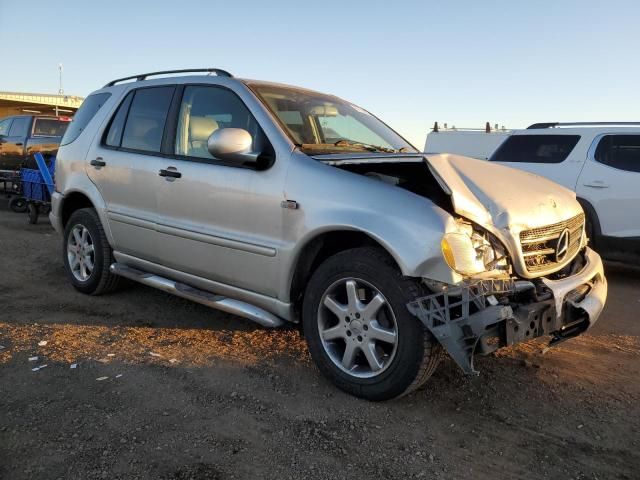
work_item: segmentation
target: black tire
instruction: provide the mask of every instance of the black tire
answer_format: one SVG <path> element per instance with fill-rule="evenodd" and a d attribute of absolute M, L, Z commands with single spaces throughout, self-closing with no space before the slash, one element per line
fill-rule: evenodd
<path fill-rule="evenodd" d="M 27 203 L 25 197 L 15 196 L 9 200 L 9 206 L 12 211 L 16 213 L 25 213 L 27 210 Z"/>
<path fill-rule="evenodd" d="M 39 213 L 39 209 L 37 205 L 33 203 L 29 202 L 28 201 L 27 205 L 29 221 L 30 224 L 37 224 Z"/>
<path fill-rule="evenodd" d="M 415 316 L 410 313 L 406 305 L 417 297 L 429 294 L 417 280 L 403 276 L 392 259 L 383 250 L 372 247 L 364 247 L 341 252 L 327 259 L 313 274 L 306 288 L 303 307 L 303 330 L 312 357 L 321 372 L 339 388 L 358 397 L 374 401 L 383 401 L 403 396 L 420 387 L 434 372 L 442 357 L 442 347 Z M 333 285 L 347 278 L 358 278 L 376 288 L 386 299 L 393 312 L 397 326 L 397 346 L 394 355 L 382 372 L 371 378 L 362 378 L 349 374 L 335 364 L 327 352 L 320 337 L 318 314 L 323 295 Z"/>
<path fill-rule="evenodd" d="M 110 266 L 114 262 L 113 253 L 97 213 L 93 208 L 85 208 L 74 211 L 65 227 L 62 249 L 63 263 L 72 284 L 76 290 L 89 295 L 99 295 L 113 291 L 118 288 L 121 278 L 110 272 Z M 74 227 L 79 225 L 84 226 L 89 232 L 93 245 L 93 269 L 87 280 L 83 281 L 75 277 L 72 272 L 67 253 L 67 244 Z"/>

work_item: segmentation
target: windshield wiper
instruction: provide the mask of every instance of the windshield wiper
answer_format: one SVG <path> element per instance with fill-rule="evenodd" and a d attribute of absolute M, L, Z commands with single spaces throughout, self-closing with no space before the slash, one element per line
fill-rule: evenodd
<path fill-rule="evenodd" d="M 348 147 L 350 146 L 361 147 L 373 152 L 397 153 L 398 152 L 396 149 L 384 147 L 372 144 L 361 142 L 351 142 L 344 139 L 334 143 L 335 146 L 344 146 Z"/>

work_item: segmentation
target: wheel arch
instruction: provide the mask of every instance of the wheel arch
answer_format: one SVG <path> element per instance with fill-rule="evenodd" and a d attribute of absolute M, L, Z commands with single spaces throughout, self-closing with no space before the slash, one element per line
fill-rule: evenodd
<path fill-rule="evenodd" d="M 83 193 L 76 190 L 65 195 L 61 207 L 60 215 L 63 227 L 65 226 L 73 213 L 82 208 L 95 208 L 95 206 L 89 197 Z"/>
<path fill-rule="evenodd" d="M 593 231 L 591 232 L 586 231 L 587 235 L 590 235 L 591 245 L 597 246 L 597 241 L 598 237 L 602 236 L 601 224 L 597 213 L 593 205 L 587 200 L 581 197 L 577 197 L 577 200 L 581 206 Z"/>
<path fill-rule="evenodd" d="M 294 267 L 289 286 L 289 298 L 294 308 L 295 317 L 299 316 L 304 293 L 305 287 L 312 275 L 322 262 L 328 258 L 340 252 L 354 248 L 368 246 L 376 247 L 387 254 L 397 268 L 401 271 L 400 265 L 389 249 L 371 235 L 361 230 L 345 229 L 339 229 L 320 232 L 305 242 L 301 248 L 293 263 Z"/>

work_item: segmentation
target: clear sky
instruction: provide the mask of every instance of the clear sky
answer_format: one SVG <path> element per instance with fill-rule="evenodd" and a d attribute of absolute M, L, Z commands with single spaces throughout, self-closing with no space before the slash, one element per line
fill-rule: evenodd
<path fill-rule="evenodd" d="M 540 121 L 616 120 L 640 120 L 640 1 L 609 0 L 467 1 L 442 0 L 388 1 L 367 0 L 281 1 L 112 0 L 108 2 L 60 0 L 0 0 L 0 90 L 57 93 L 59 61 L 64 64 L 64 93 L 84 96 L 113 78 L 162 69 L 211 66 L 227 69 L 236 76 L 283 82 L 338 95 L 372 111 L 422 149 L 426 134 L 436 120 L 460 127 L 482 127 L 486 121 L 516 128 Z"/>

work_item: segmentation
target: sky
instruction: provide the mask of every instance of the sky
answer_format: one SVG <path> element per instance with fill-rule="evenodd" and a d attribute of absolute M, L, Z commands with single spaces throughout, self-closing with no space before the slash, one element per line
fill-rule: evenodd
<path fill-rule="evenodd" d="M 423 149 L 426 135 L 436 121 L 459 127 L 483 127 L 486 121 L 520 129 L 532 123 L 552 121 L 637 121 L 640 104 L 640 1 L 553 0 L 521 1 L 392 0 L 256 1 L 139 0 L 99 2 L 67 0 L 0 0 L 0 91 L 58 93 L 58 64 L 63 63 L 63 87 L 66 94 L 84 96 L 115 78 L 157 70 L 204 67 L 224 68 L 239 77 L 275 81 L 335 94 L 373 112 L 418 147 Z"/>

